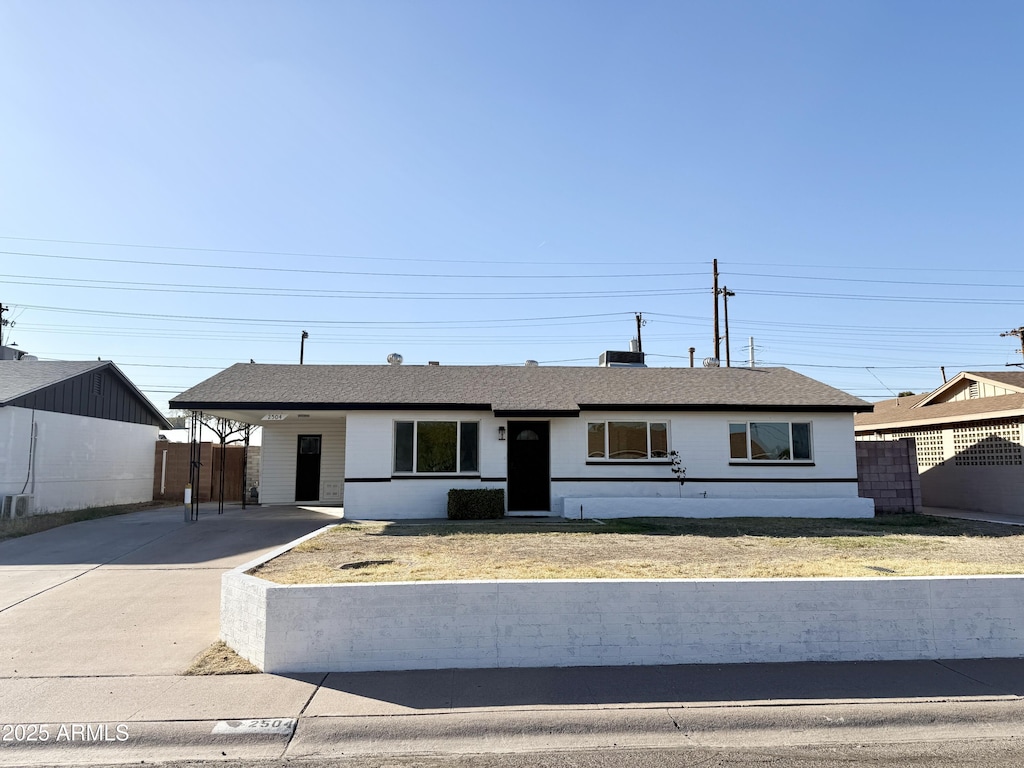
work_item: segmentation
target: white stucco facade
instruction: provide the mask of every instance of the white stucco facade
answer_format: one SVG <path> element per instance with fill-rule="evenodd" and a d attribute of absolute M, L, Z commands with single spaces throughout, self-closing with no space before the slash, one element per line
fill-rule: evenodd
<path fill-rule="evenodd" d="M 870 506 L 857 498 L 857 475 L 852 412 L 639 411 L 583 411 L 579 417 L 526 417 L 518 419 L 495 416 L 491 411 L 451 410 L 362 410 L 313 414 L 300 420 L 291 413 L 281 422 L 264 423 L 261 499 L 264 503 L 295 503 L 296 441 L 299 434 L 322 434 L 321 503 L 344 504 L 346 517 L 354 519 L 392 519 L 444 517 L 450 488 L 500 488 L 508 491 L 508 441 L 499 439 L 499 430 L 518 420 L 548 423 L 550 427 L 549 505 L 532 513 L 567 514 L 566 500 L 595 498 L 633 500 L 627 505 L 636 514 L 644 514 L 643 499 L 687 499 L 718 500 L 703 507 L 703 515 L 729 501 L 729 514 L 756 514 L 754 501 L 797 499 L 806 501 L 793 515 L 816 516 L 871 516 Z M 460 474 L 418 474 L 395 472 L 395 421 L 473 421 L 479 425 L 479 458 L 477 471 Z M 687 474 L 681 486 L 667 459 L 618 461 L 588 459 L 587 424 L 593 421 L 642 421 L 668 424 L 668 449 L 676 451 Z M 746 461 L 730 459 L 729 424 L 747 422 L 806 422 L 811 424 L 811 459 L 807 461 Z M 770 515 L 785 507 L 769 504 Z"/>
<path fill-rule="evenodd" d="M 152 499 L 154 468 L 153 449 L 159 427 L 125 422 L 16 407 L 0 408 L 0 495 L 28 493 L 32 495 L 33 514 L 148 501 Z"/>

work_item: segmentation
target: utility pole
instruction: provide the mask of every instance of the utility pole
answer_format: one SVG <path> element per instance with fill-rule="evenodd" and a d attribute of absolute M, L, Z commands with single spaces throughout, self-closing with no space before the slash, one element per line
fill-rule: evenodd
<path fill-rule="evenodd" d="M 731 367 L 730 344 L 729 319 L 728 312 L 728 298 L 736 293 L 729 291 L 728 287 L 723 286 L 721 292 L 723 296 L 724 310 L 725 344 L 726 342 L 726 367 Z"/>
<path fill-rule="evenodd" d="M 719 275 L 718 270 L 717 259 L 713 259 L 713 283 L 714 305 L 714 356 L 716 360 L 720 358 L 719 312 L 719 294 L 718 281 Z"/>
<path fill-rule="evenodd" d="M 755 356 L 754 337 L 750 335 L 749 340 L 749 367 L 754 369 L 755 365 Z"/>
<path fill-rule="evenodd" d="M 642 319 L 642 313 L 635 313 L 637 328 L 637 345 L 638 347 L 637 351 L 643 353 L 642 345 L 641 327 L 647 323 Z"/>
<path fill-rule="evenodd" d="M 1021 348 L 1020 352 L 1024 357 L 1024 327 L 1019 327 L 1007 332 L 1000 333 L 1000 337 L 1014 336 L 1020 339 L 1021 343 Z M 1008 363 L 1007 366 L 1022 366 L 1024 363 Z"/>
<path fill-rule="evenodd" d="M 307 331 L 303 330 L 301 333 L 300 346 L 300 365 L 304 364 L 304 342 L 309 336 Z"/>
<path fill-rule="evenodd" d="M 0 303 L 0 346 L 2 346 L 3 334 L 3 328 L 7 325 L 9 321 L 3 318 L 3 314 L 9 311 L 9 307 L 6 307 Z"/>

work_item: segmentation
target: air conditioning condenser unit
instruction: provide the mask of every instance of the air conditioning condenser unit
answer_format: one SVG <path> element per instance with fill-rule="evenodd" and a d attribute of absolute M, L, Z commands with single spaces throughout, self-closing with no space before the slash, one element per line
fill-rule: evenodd
<path fill-rule="evenodd" d="M 32 500 L 32 494 L 11 494 L 0 497 L 0 519 L 13 519 L 27 516 L 31 514 Z"/>

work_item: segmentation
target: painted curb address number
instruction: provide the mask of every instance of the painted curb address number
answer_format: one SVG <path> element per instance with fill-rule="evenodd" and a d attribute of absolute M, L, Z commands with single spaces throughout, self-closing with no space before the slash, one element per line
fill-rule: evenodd
<path fill-rule="evenodd" d="M 213 726 L 212 735 L 251 735 L 255 734 L 290 735 L 294 730 L 296 723 L 296 719 L 275 718 L 277 719 L 258 719 L 219 721 Z"/>

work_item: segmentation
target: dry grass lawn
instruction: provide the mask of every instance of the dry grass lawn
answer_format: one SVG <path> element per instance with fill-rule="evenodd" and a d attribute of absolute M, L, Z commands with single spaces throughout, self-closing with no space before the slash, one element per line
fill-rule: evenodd
<path fill-rule="evenodd" d="M 901 515 L 862 520 L 769 518 L 695 519 L 634 519 L 599 522 L 516 519 L 450 522 L 345 522 L 253 571 L 255 575 L 282 584 L 444 580 L 610 578 L 701 578 L 893 576 L 1024 573 L 1024 528 L 918 515 Z"/>
<path fill-rule="evenodd" d="M 261 673 L 260 669 L 239 655 L 222 641 L 217 641 L 198 656 L 183 674 L 187 676 L 199 676 Z"/>

